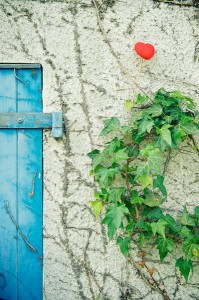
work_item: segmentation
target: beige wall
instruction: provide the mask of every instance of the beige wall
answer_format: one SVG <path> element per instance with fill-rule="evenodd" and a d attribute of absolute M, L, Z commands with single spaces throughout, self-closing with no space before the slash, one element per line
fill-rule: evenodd
<path fill-rule="evenodd" d="M 99 29 L 96 17 L 96 10 L 90 0 L 48 1 L 0 0 L 0 62 L 41 63 L 43 67 L 43 76 L 44 88 L 43 92 L 44 112 L 63 110 L 68 131 L 63 140 L 57 141 L 52 138 L 50 132 L 46 132 L 44 138 L 44 299 L 52 300 L 107 299 L 113 300 L 126 299 L 162 299 L 161 295 L 150 288 L 138 273 L 132 264 L 127 266 L 114 241 L 108 242 L 105 229 L 92 215 L 88 200 L 92 199 L 93 191 L 93 179 L 89 177 L 90 159 L 85 155 L 93 148 L 103 144 L 103 140 L 98 137 L 104 117 L 115 116 L 125 119 L 127 115 L 124 109 L 124 100 L 132 97 L 139 91 L 128 78 L 122 74 L 117 61 Z M 151 94 L 161 86 L 170 89 L 180 89 L 194 98 L 199 102 L 199 80 L 198 51 L 199 19 L 198 12 L 192 7 L 175 6 L 155 3 L 150 0 L 116 0 L 114 4 L 101 14 L 102 23 L 112 46 L 122 63 L 139 82 L 145 91 Z M 196 154 L 181 153 L 170 163 L 166 179 L 169 195 L 166 207 L 176 212 L 182 209 L 184 204 L 191 210 L 198 200 L 199 162 Z M 162 265 L 157 264 L 158 254 L 149 250 L 147 258 L 151 267 L 156 266 L 159 271 L 155 273 L 155 277 L 164 284 L 171 299 L 199 299 L 198 267 L 187 285 L 175 270 L 173 257 L 169 256 Z M 139 40 L 153 43 L 157 49 L 154 59 L 143 63 L 142 70 L 139 76 L 140 60 L 132 50 L 133 44 Z M 136 246 L 132 245 L 132 252 L 135 262 L 138 262 Z M 122 293 L 131 296 L 121 298 Z"/>

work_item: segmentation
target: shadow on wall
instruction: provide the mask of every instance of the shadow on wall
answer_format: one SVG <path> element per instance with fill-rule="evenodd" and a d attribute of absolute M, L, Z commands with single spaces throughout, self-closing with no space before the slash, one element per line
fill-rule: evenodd
<path fill-rule="evenodd" d="M 199 8 L 199 0 L 154 0 L 152 1 L 157 2 L 170 3 L 176 5 L 192 6 L 197 7 Z"/>

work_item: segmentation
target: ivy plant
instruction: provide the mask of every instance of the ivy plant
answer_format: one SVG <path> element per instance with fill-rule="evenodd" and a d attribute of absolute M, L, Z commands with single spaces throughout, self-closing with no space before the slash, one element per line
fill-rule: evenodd
<path fill-rule="evenodd" d="M 190 273 L 193 269 L 193 262 L 199 258 L 199 206 L 197 206 L 192 214 L 184 207 L 182 214 L 175 219 L 171 214 L 162 212 L 161 205 L 167 199 L 167 191 L 164 181 L 164 175 L 171 151 L 178 151 L 183 143 L 199 133 L 198 114 L 194 101 L 190 98 L 185 96 L 179 91 L 169 92 L 162 88 L 157 91 L 152 101 L 146 96 L 137 95 L 135 103 L 127 99 L 126 104 L 127 109 L 131 111 L 127 124 L 123 126 L 118 118 L 112 117 L 104 121 L 104 127 L 100 135 L 109 138 L 102 151 L 95 149 L 87 155 L 92 159 L 92 174 L 98 184 L 98 188 L 94 194 L 94 199 L 91 204 L 94 213 L 97 218 L 102 212 L 103 217 L 102 224 L 106 224 L 108 228 L 108 236 L 111 240 L 115 235 L 118 246 L 125 257 L 129 254 L 131 240 L 136 241 L 139 248 L 146 247 L 147 243 L 154 243 L 159 253 L 160 261 L 163 261 L 168 254 L 173 252 L 176 247 L 181 249 L 181 254 L 176 261 L 176 265 L 187 282 Z M 196 143 L 192 146 L 198 151 Z"/>

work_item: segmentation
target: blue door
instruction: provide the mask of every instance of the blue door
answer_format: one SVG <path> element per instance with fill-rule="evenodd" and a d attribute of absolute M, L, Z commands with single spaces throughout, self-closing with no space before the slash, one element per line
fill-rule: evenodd
<path fill-rule="evenodd" d="M 9 300 L 29 300 L 33 299 L 38 300 L 42 299 L 42 191 L 42 129 L 28 129 L 24 128 L 12 129 L 12 123 L 8 129 L 0 129 L 0 299 Z M 42 71 L 40 65 L 0 65 L 0 120 L 1 118 L 1 113 L 19 113 L 42 112 Z M 18 119 L 19 124 L 22 121 Z"/>

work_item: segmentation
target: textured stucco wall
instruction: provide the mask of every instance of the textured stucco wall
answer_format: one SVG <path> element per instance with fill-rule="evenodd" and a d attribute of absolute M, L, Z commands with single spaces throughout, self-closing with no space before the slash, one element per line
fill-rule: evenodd
<path fill-rule="evenodd" d="M 102 125 L 102 119 L 111 116 L 126 118 L 124 107 L 124 100 L 133 97 L 138 90 L 129 79 L 122 74 L 117 62 L 99 29 L 95 8 L 90 0 L 48 1 L 0 0 L 0 62 L 41 63 L 43 67 L 43 90 L 44 112 L 63 110 L 68 131 L 63 140 L 57 141 L 52 138 L 50 132 L 45 132 L 44 143 L 44 300 L 66 300 L 93 299 L 97 300 L 142 299 L 162 299 L 161 295 L 149 287 L 133 264 L 128 265 L 120 253 L 114 241 L 108 242 L 105 229 L 93 216 L 88 202 L 93 196 L 93 179 L 89 177 L 90 159 L 85 156 L 92 149 L 103 144 L 103 140 L 98 138 Z M 199 73 L 198 56 L 199 18 L 198 11 L 192 7 L 183 7 L 157 3 L 150 0 L 137 0 L 110 1 L 111 5 L 103 12 L 104 2 L 100 0 L 102 22 L 111 44 L 121 61 L 146 91 L 151 94 L 157 89 L 163 86 L 169 89 L 181 89 L 199 102 Z M 169 192 L 168 202 L 164 206 L 173 211 L 181 210 L 186 203 L 190 211 L 197 203 L 199 192 L 199 164 L 197 155 L 184 152 L 179 155 L 169 164 L 166 180 Z M 187 286 L 174 268 L 174 260 L 170 255 L 161 266 L 157 264 L 157 252 L 152 253 L 150 248 L 147 257 L 150 266 L 158 269 L 154 276 L 165 286 L 170 299 L 199 299 L 198 265 Z M 141 73 L 139 76 L 139 59 L 132 50 L 132 45 L 139 40 L 147 41 L 154 44 L 157 51 L 154 59 L 143 64 Z M 135 246 L 132 252 L 135 263 L 139 260 Z"/>

